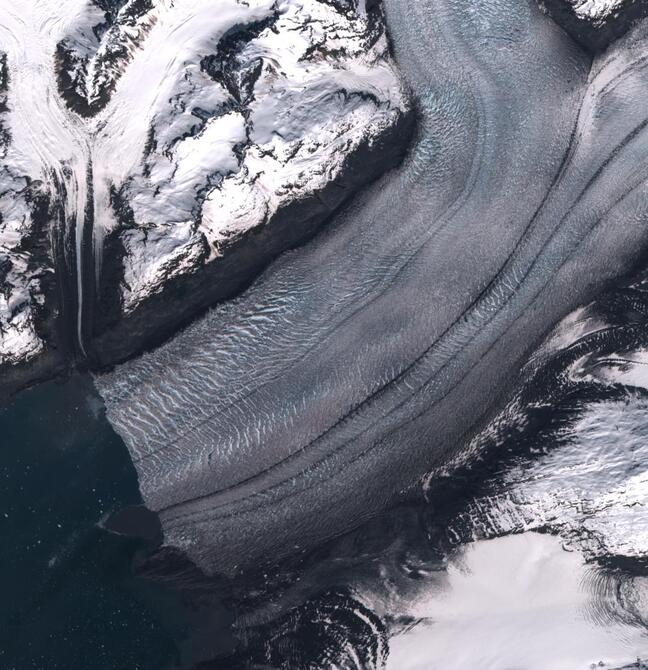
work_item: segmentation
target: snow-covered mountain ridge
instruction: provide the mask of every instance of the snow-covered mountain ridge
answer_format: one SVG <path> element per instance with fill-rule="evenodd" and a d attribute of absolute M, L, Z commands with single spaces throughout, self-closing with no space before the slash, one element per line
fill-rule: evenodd
<path fill-rule="evenodd" d="M 165 337 L 210 304 L 234 295 L 278 253 L 306 240 L 356 189 L 396 163 L 405 151 L 414 115 L 390 54 L 380 4 L 363 0 L 66 0 L 0 1 L 0 264 L 0 371 L 34 361 L 52 350 L 60 360 L 80 357 L 99 367 L 131 355 Z"/>

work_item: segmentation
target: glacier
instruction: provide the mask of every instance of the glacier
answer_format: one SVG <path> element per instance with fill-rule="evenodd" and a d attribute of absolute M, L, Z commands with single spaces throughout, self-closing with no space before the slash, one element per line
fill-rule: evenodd
<path fill-rule="evenodd" d="M 96 379 L 111 421 L 130 449 L 147 506 L 159 513 L 167 545 L 182 549 L 205 573 L 234 573 L 302 550 L 360 524 L 412 487 L 425 470 L 445 467 L 486 426 L 519 383 L 524 362 L 553 325 L 645 257 L 648 136 L 643 101 L 647 24 L 628 19 L 624 34 L 603 51 L 584 47 L 533 1 L 492 0 L 470 3 L 386 0 L 385 9 L 396 61 L 417 101 L 420 118 L 415 143 L 404 164 L 359 195 L 313 243 L 280 259 L 240 297 L 215 309 L 161 347 Z"/>
<path fill-rule="evenodd" d="M 77 367 L 93 370 L 111 422 L 130 450 L 146 505 L 160 516 L 166 546 L 180 548 L 205 573 L 230 573 L 301 550 L 363 522 L 413 485 L 427 470 L 446 467 L 497 413 L 520 383 L 522 365 L 555 323 L 645 258 L 648 137 L 644 100 L 647 23 L 631 4 L 483 0 L 476 4 L 442 0 L 293 0 L 248 2 L 201 0 L 70 0 L 2 3 L 0 57 L 0 271 L 4 279 L 0 316 L 2 394 Z"/>

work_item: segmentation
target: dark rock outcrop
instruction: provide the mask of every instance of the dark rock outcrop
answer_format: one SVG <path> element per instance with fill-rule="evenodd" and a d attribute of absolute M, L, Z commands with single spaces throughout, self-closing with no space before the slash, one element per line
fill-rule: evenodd
<path fill-rule="evenodd" d="M 542 7 L 580 44 L 589 51 L 594 53 L 603 51 L 613 42 L 624 34 L 639 20 L 648 16 L 648 2 L 644 0 L 595 0 L 591 2 L 584 0 L 539 0 Z"/>

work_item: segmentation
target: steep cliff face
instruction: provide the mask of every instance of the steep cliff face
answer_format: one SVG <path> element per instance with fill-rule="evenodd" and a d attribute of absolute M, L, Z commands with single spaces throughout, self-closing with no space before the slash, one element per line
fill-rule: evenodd
<path fill-rule="evenodd" d="M 255 1 L 243 4 L 233 0 L 196 0 L 180 3 L 163 0 L 75 0 L 64 4 L 5 1 L 0 24 L 0 274 L 4 289 L 0 302 L 0 371 L 20 382 L 22 370 L 57 351 L 57 365 L 45 364 L 42 375 L 74 360 L 99 368 L 130 356 L 165 339 L 204 308 L 239 291 L 279 253 L 308 239 L 354 191 L 397 163 L 406 150 L 414 116 L 390 54 L 381 7 L 375 3 L 335 3 L 322 0 Z"/>

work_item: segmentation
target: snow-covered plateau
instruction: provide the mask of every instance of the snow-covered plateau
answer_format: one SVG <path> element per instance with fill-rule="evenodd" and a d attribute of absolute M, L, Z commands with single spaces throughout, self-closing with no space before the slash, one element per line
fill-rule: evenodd
<path fill-rule="evenodd" d="M 19 386 L 52 373 L 75 358 L 99 367 L 129 356 L 165 338 L 207 306 L 236 294 L 278 254 L 308 239 L 354 191 L 397 163 L 405 152 L 413 124 L 413 111 L 390 54 L 381 5 L 365 0 L 0 0 L 0 371 Z"/>

